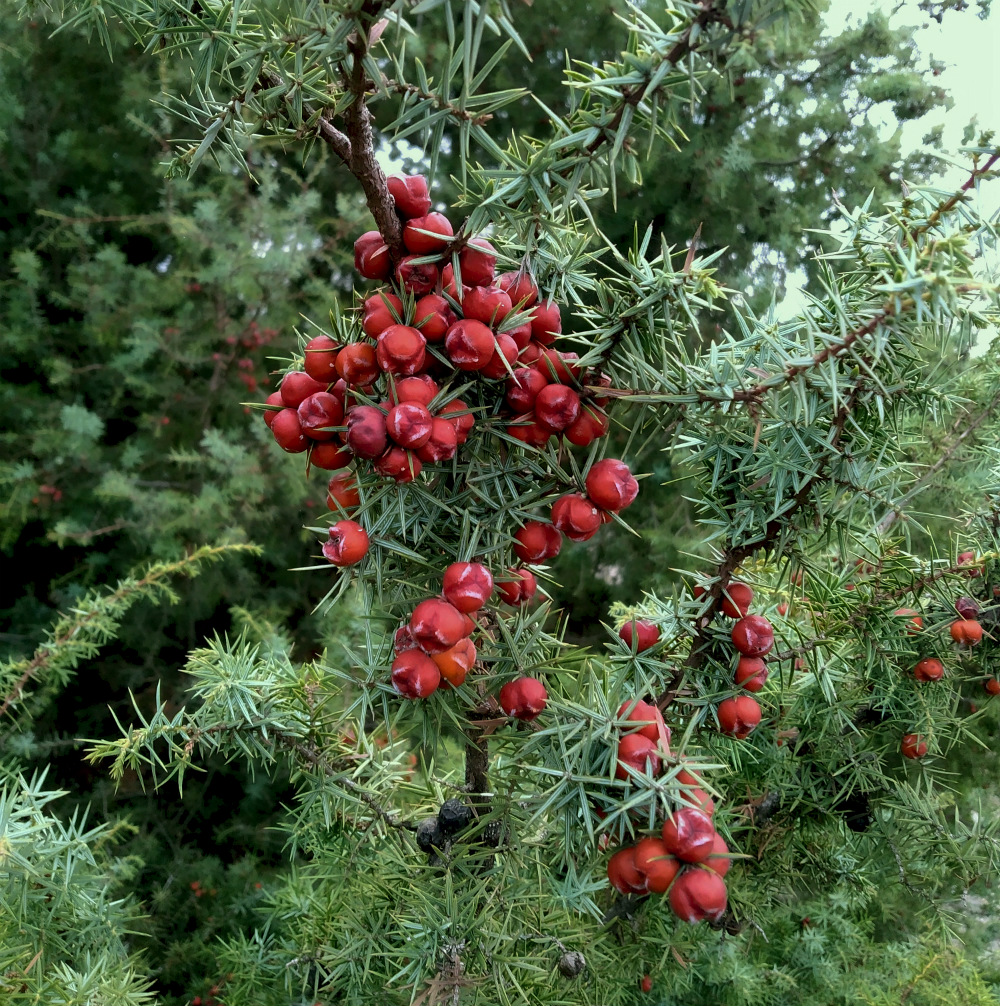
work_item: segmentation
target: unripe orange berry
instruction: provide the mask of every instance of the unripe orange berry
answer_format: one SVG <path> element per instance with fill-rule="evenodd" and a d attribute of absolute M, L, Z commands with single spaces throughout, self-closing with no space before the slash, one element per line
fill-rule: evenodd
<path fill-rule="evenodd" d="M 462 684 L 475 662 L 477 650 L 475 646 L 469 638 L 463 638 L 446 651 L 432 655 L 432 659 L 439 669 L 442 677 L 449 684 L 456 687 Z"/>
<path fill-rule="evenodd" d="M 952 623 L 949 631 L 953 640 L 961 645 L 970 647 L 979 643 L 983 635 L 983 627 L 979 621 L 968 619 L 960 619 Z"/>
<path fill-rule="evenodd" d="M 943 677 L 944 671 L 943 665 L 941 661 L 935 658 L 924 658 L 917 663 L 913 669 L 913 674 L 916 680 L 920 682 L 925 682 L 938 681 Z"/>

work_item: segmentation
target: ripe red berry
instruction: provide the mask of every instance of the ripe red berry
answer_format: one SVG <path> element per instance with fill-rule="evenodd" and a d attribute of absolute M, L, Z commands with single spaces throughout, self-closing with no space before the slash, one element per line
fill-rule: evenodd
<path fill-rule="evenodd" d="M 977 619 L 980 613 L 980 607 L 976 600 L 970 597 L 963 596 L 957 599 L 955 603 L 955 609 L 962 619 Z"/>
<path fill-rule="evenodd" d="M 953 640 L 961 645 L 970 647 L 979 643 L 983 635 L 983 627 L 979 621 L 968 619 L 960 619 L 953 622 L 950 627 L 950 634 Z"/>
<path fill-rule="evenodd" d="M 745 584 L 733 581 L 729 583 L 723 592 L 721 608 L 722 612 L 729 617 L 739 619 L 746 616 L 754 595 L 752 588 Z"/>
<path fill-rule="evenodd" d="M 327 505 L 331 511 L 338 509 L 348 512 L 360 504 L 360 496 L 354 473 L 349 471 L 342 471 L 330 478 L 328 486 Z"/>
<path fill-rule="evenodd" d="M 439 669 L 443 680 L 452 686 L 457 687 L 464 683 L 465 678 L 475 662 L 477 653 L 476 648 L 470 639 L 462 638 L 455 645 L 442 653 L 434 654 L 432 658 Z"/>
<path fill-rule="evenodd" d="M 699 787 L 695 787 L 686 790 L 682 793 L 683 801 L 696 809 L 701 811 L 711 818 L 714 814 L 715 806 L 714 802 L 707 792 Z"/>
<path fill-rule="evenodd" d="M 393 405 L 405 402 L 414 402 L 420 405 L 428 407 L 440 390 L 438 385 L 429 375 L 424 373 L 402 378 L 396 381 L 390 390 L 389 398 Z"/>
<path fill-rule="evenodd" d="M 373 383 L 380 373 L 375 348 L 371 344 L 363 342 L 349 343 L 341 349 L 336 359 L 336 368 L 337 372 L 347 385 L 354 387 L 364 387 Z"/>
<path fill-rule="evenodd" d="M 642 652 L 654 646 L 659 640 L 660 634 L 658 626 L 653 622 L 646 620 L 632 620 L 623 624 L 619 631 L 620 638 L 631 648 L 635 639 L 634 645 L 636 652 Z"/>
<path fill-rule="evenodd" d="M 494 584 L 492 574 L 486 566 L 473 562 L 456 562 L 448 566 L 444 573 L 442 583 L 444 597 L 462 613 L 472 613 L 482 608 L 492 593 Z"/>
<path fill-rule="evenodd" d="M 580 398 L 576 391 L 569 387 L 559 384 L 549 384 L 541 389 L 535 399 L 534 411 L 538 419 L 554 430 L 561 431 L 567 428 L 580 416 Z"/>
<path fill-rule="evenodd" d="M 675 811 L 672 817 L 666 820 L 662 829 L 662 837 L 669 853 L 686 862 L 695 863 L 704 861 L 711 854 L 716 833 L 710 817 L 701 811 L 689 806 Z"/>
<path fill-rule="evenodd" d="M 265 405 L 284 407 L 284 403 L 279 390 L 279 392 L 272 392 L 265 401 Z M 271 428 L 274 419 L 280 409 L 270 409 L 263 412 L 264 421 L 267 427 Z"/>
<path fill-rule="evenodd" d="M 652 989 L 653 985 L 653 981 L 650 975 L 646 974 L 642 976 L 640 983 L 640 988 L 643 993 L 649 993 Z"/>
<path fill-rule="evenodd" d="M 388 177 L 387 184 L 389 192 L 395 204 L 398 213 L 405 218 L 421 217 L 429 212 L 432 204 L 426 177 L 422 175 L 393 175 Z"/>
<path fill-rule="evenodd" d="M 972 565 L 976 560 L 976 556 L 974 551 L 963 551 L 957 555 L 957 565 L 962 566 Z M 969 578 L 975 578 L 982 575 L 982 568 L 978 567 L 968 571 L 965 575 Z"/>
<path fill-rule="evenodd" d="M 284 375 L 279 390 L 283 404 L 291 408 L 296 408 L 310 395 L 327 390 L 327 384 L 318 382 L 303 371 L 292 371 Z"/>
<path fill-rule="evenodd" d="M 609 422 L 607 415 L 600 409 L 594 407 L 588 403 L 583 403 L 579 417 L 563 433 L 565 439 L 575 446 L 584 447 L 589 446 L 594 440 L 608 434 Z"/>
<path fill-rule="evenodd" d="M 992 695 L 1000 695 L 1000 679 L 994 678 L 988 678 L 984 683 L 984 687 L 987 692 Z"/>
<path fill-rule="evenodd" d="M 538 297 L 538 289 L 530 275 L 523 271 L 506 272 L 499 276 L 497 281 L 499 286 L 508 293 L 513 304 L 523 310 L 531 307 L 536 301 Z"/>
<path fill-rule="evenodd" d="M 691 923 L 697 923 L 705 919 L 718 920 L 726 910 L 727 894 L 724 882 L 716 871 L 698 868 L 684 871 L 672 885 L 669 896 L 670 906 L 675 915 L 684 921 Z"/>
<path fill-rule="evenodd" d="M 892 613 L 898 617 L 907 618 L 907 633 L 912 635 L 921 630 L 923 625 L 922 617 L 914 609 L 908 608 L 899 608 Z"/>
<path fill-rule="evenodd" d="M 304 435 L 296 408 L 286 408 L 274 414 L 270 428 L 275 440 L 282 449 L 290 453 L 300 453 L 306 451 L 311 441 Z"/>
<path fill-rule="evenodd" d="M 580 373 L 580 369 L 576 362 L 580 357 L 575 353 L 564 353 L 548 348 L 542 350 L 534 365 L 538 368 L 549 381 L 568 385 L 577 383 Z"/>
<path fill-rule="evenodd" d="M 415 374 L 424 366 L 426 355 L 425 349 L 426 341 L 423 335 L 416 328 L 402 325 L 393 325 L 382 332 L 378 338 L 376 354 L 379 366 L 384 370 L 398 375 L 407 376 Z"/>
<path fill-rule="evenodd" d="M 348 412 L 346 440 L 348 446 L 357 456 L 369 459 L 378 458 L 384 453 L 388 445 L 388 440 L 385 416 L 378 408 L 371 406 L 355 406 Z"/>
<path fill-rule="evenodd" d="M 431 263 L 420 261 L 420 256 L 410 255 L 401 259 L 396 268 L 396 279 L 401 288 L 407 293 L 417 297 L 421 297 L 431 293 L 439 283 L 440 275 L 437 265 Z"/>
<path fill-rule="evenodd" d="M 524 563 L 540 563 L 557 556 L 561 548 L 562 538 L 561 532 L 552 525 L 536 521 L 529 521 L 514 534 L 513 552 Z"/>
<path fill-rule="evenodd" d="M 417 649 L 410 649 L 399 653 L 393 662 L 391 669 L 391 679 L 393 687 L 402 697 L 410 699 L 425 698 L 432 694 L 439 686 L 441 679 L 440 669 L 429 656 Z"/>
<path fill-rule="evenodd" d="M 391 265 L 391 260 L 389 250 L 380 232 L 376 230 L 363 233 L 354 243 L 354 261 L 355 269 L 365 278 L 375 280 L 382 280 L 389 277 Z"/>
<path fill-rule="evenodd" d="M 761 658 L 741 656 L 738 662 L 735 675 L 735 682 L 748 691 L 756 693 L 762 690 L 768 678 L 768 672 L 766 664 Z"/>
<path fill-rule="evenodd" d="M 640 873 L 636 867 L 634 857 L 635 847 L 628 847 L 615 852 L 609 860 L 607 867 L 608 878 L 613 887 L 622 894 L 639 893 L 644 893 L 646 889 L 644 875 Z"/>
<path fill-rule="evenodd" d="M 453 646 L 466 635 L 466 622 L 462 613 L 447 601 L 441 598 L 431 598 L 419 603 L 413 611 L 409 624 L 410 631 L 414 639 L 423 650 L 430 654 L 441 653 Z"/>
<path fill-rule="evenodd" d="M 473 286 L 464 295 L 461 303 L 462 313 L 465 318 L 479 321 L 493 328 L 497 328 L 510 312 L 512 308 L 510 298 L 504 291 L 497 287 L 487 286 Z"/>
<path fill-rule="evenodd" d="M 508 576 L 496 584 L 497 589 L 504 601 L 513 606 L 519 606 L 528 602 L 537 593 L 537 581 L 532 571 L 522 568 L 516 568 L 508 571 Z"/>
<path fill-rule="evenodd" d="M 531 677 L 521 677 L 504 685 L 501 689 L 499 695 L 500 704 L 507 715 L 525 721 L 534 720 L 547 706 L 547 693 L 541 681 Z"/>
<path fill-rule="evenodd" d="M 537 448 L 542 448 L 555 433 L 550 427 L 534 418 L 534 413 L 521 416 L 516 416 L 514 422 L 508 425 L 507 430 L 510 435 L 523 442 Z"/>
<path fill-rule="evenodd" d="M 749 615 L 740 619 L 734 624 L 731 634 L 732 641 L 736 649 L 745 656 L 764 656 L 772 649 L 774 641 L 773 628 L 768 619 L 759 615 Z"/>
<path fill-rule="evenodd" d="M 330 527 L 328 540 L 322 545 L 322 551 L 325 558 L 334 565 L 342 567 L 354 565 L 364 557 L 369 547 L 369 537 L 364 528 L 358 523 L 352 520 L 341 520 Z"/>
<path fill-rule="evenodd" d="M 437 212 L 431 212 L 408 220 L 403 230 L 403 242 L 409 252 L 422 256 L 442 251 L 447 247 L 454 234 L 452 226 L 447 217 Z"/>
<path fill-rule="evenodd" d="M 458 400 L 454 400 L 439 408 L 438 417 L 445 419 L 453 425 L 456 431 L 458 444 L 464 443 L 475 424 L 475 419 L 465 402 Z"/>
<path fill-rule="evenodd" d="M 414 481 L 422 469 L 422 461 L 412 452 L 396 446 L 390 448 L 375 461 L 374 467 L 379 474 L 394 479 L 397 483 L 404 484 Z"/>
<path fill-rule="evenodd" d="M 561 312 L 558 304 L 552 301 L 539 304 L 533 309 L 531 324 L 532 328 L 532 336 L 534 340 L 544 345 L 551 345 L 562 331 L 561 322 Z"/>
<path fill-rule="evenodd" d="M 458 320 L 450 304 L 442 295 L 430 293 L 419 299 L 416 303 L 414 311 L 414 326 L 419 329 L 428 343 L 437 343 L 443 340 L 449 328 Z"/>
<path fill-rule="evenodd" d="M 404 402 L 391 407 L 386 418 L 386 425 L 389 436 L 401 447 L 415 449 L 422 446 L 430 439 L 434 419 L 426 407 L 414 402 Z"/>
<path fill-rule="evenodd" d="M 592 466 L 586 477 L 585 483 L 588 497 L 598 506 L 606 510 L 617 512 L 629 506 L 638 495 L 639 485 L 626 464 L 616 458 L 605 458 Z"/>
<path fill-rule="evenodd" d="M 589 499 L 579 494 L 570 493 L 562 496 L 553 503 L 551 513 L 553 525 L 565 534 L 570 540 L 578 542 L 586 541 L 594 535 L 602 524 L 600 512 Z"/>
<path fill-rule="evenodd" d="M 721 878 L 727 874 L 733 862 L 729 856 L 729 849 L 722 836 L 716 833 L 713 844 L 712 850 L 709 856 L 704 862 L 706 866 L 716 872 Z"/>
<path fill-rule="evenodd" d="M 459 266 L 463 284 L 474 287 L 486 286 L 492 283 L 495 275 L 496 251 L 489 241 L 481 237 L 474 237 L 459 253 Z"/>
<path fill-rule="evenodd" d="M 916 680 L 920 682 L 925 682 L 938 681 L 943 677 L 944 671 L 943 665 L 941 661 L 935 658 L 924 658 L 917 663 L 913 669 L 913 674 Z"/>
<path fill-rule="evenodd" d="M 647 738 L 655 744 L 659 745 L 662 739 L 665 743 L 669 743 L 670 732 L 664 723 L 662 715 L 657 707 L 642 700 L 632 699 L 622 703 L 616 712 L 616 719 L 624 720 L 633 725 L 629 730 Z"/>
<path fill-rule="evenodd" d="M 319 335 L 310 340 L 304 348 L 304 368 L 306 373 L 319 383 L 326 385 L 333 383 L 337 380 L 336 362 L 339 346 L 334 340 L 325 335 Z"/>
<path fill-rule="evenodd" d="M 325 392 L 318 392 L 304 399 L 297 409 L 298 418 L 304 434 L 314 440 L 319 441 L 332 440 L 336 435 L 336 431 L 328 428 L 341 425 L 344 419 L 342 402 L 332 394 Z"/>
<path fill-rule="evenodd" d="M 390 325 L 401 323 L 403 316 L 403 308 L 402 301 L 394 294 L 383 291 L 366 298 L 363 306 L 362 329 L 370 338 L 375 338 Z"/>
<path fill-rule="evenodd" d="M 927 754 L 928 747 L 921 735 L 915 734 L 906 734 L 902 739 L 900 749 L 903 756 L 909 759 L 918 759 L 923 757 Z"/>
<path fill-rule="evenodd" d="M 627 734 L 621 738 L 618 745 L 615 775 L 618 779 L 629 779 L 627 766 L 640 773 L 658 775 L 662 766 L 657 744 L 642 733 Z"/>
<path fill-rule="evenodd" d="M 529 412 L 534 406 L 537 396 L 548 384 L 547 379 L 534 367 L 521 367 L 514 370 L 513 375 L 508 378 L 507 385 L 506 400 L 510 407 L 519 413 Z"/>
<path fill-rule="evenodd" d="M 310 465 L 320 469 L 333 471 L 347 467 L 350 463 L 353 456 L 351 451 L 338 443 L 332 441 L 314 442 L 310 451 L 309 460 Z"/>
<path fill-rule="evenodd" d="M 492 330 L 479 321 L 464 319 L 455 323 L 448 331 L 445 337 L 445 350 L 452 363 L 461 370 L 471 371 L 480 370 L 488 364 L 496 347 L 494 336 Z"/>
<path fill-rule="evenodd" d="M 418 456 L 426 463 L 436 463 L 451 459 L 456 453 L 459 441 L 457 432 L 454 423 L 441 417 L 434 417 L 430 437 L 417 451 Z"/>
<path fill-rule="evenodd" d="M 480 372 L 486 378 L 497 380 L 508 378 L 517 358 L 517 348 L 512 338 L 508 335 L 501 333 L 496 336 L 496 342 L 494 352 L 489 361 Z"/>
<path fill-rule="evenodd" d="M 636 870 L 645 876 L 645 889 L 651 893 L 665 893 L 681 868 L 681 863 L 671 855 L 666 844 L 662 839 L 654 837 L 645 837 L 638 842 L 634 849 L 634 863 Z"/>
<path fill-rule="evenodd" d="M 757 726 L 761 722 L 762 715 L 760 707 L 756 700 L 748 696 L 741 695 L 723 700 L 718 706 L 717 713 L 721 732 L 741 740 L 746 738 Z"/>

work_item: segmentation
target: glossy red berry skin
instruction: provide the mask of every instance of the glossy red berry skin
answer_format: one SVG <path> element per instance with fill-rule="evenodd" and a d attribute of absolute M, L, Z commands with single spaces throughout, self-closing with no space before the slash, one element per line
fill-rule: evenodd
<path fill-rule="evenodd" d="M 560 352 L 551 348 L 543 348 L 534 364 L 550 382 L 559 383 L 567 385 L 577 384 L 580 373 L 580 369 L 576 362 L 579 358 L 578 354 Z"/>
<path fill-rule="evenodd" d="M 517 358 L 517 347 L 513 340 L 507 334 L 498 334 L 496 337 L 495 350 L 488 363 L 480 371 L 483 377 L 495 380 L 508 379 Z"/>
<path fill-rule="evenodd" d="M 534 308 L 531 322 L 533 339 L 544 345 L 551 345 L 562 331 L 561 322 L 561 312 L 558 304 L 554 302 L 540 303 Z"/>
<path fill-rule="evenodd" d="M 315 380 L 303 371 L 292 371 L 284 375 L 279 390 L 282 402 L 285 406 L 295 409 L 308 397 L 319 392 L 325 392 L 328 385 Z"/>
<path fill-rule="evenodd" d="M 530 275 L 522 271 L 515 271 L 501 274 L 497 280 L 499 286 L 508 293 L 513 304 L 523 310 L 529 308 L 538 300 L 538 289 Z"/>
<path fill-rule="evenodd" d="M 553 525 L 565 534 L 570 540 L 578 542 L 586 541 L 594 535 L 600 527 L 602 522 L 600 512 L 589 499 L 581 495 L 571 493 L 561 497 L 553 503 L 551 513 Z"/>
<path fill-rule="evenodd" d="M 380 372 L 377 361 L 375 347 L 368 343 L 360 342 L 349 344 L 343 347 L 337 356 L 336 365 L 337 372 L 347 385 L 354 387 L 365 387 L 371 384 L 378 376 Z"/>
<path fill-rule="evenodd" d="M 655 837 L 645 837 L 638 842 L 634 850 L 634 863 L 636 870 L 645 877 L 645 889 L 650 893 L 665 893 L 681 868 L 681 864 L 675 857 L 671 856 L 665 842 Z"/>
<path fill-rule="evenodd" d="M 395 204 L 397 212 L 406 219 L 424 216 L 429 212 L 432 204 L 426 177 L 422 175 L 393 175 L 388 177 L 387 184 L 389 192 Z"/>
<path fill-rule="evenodd" d="M 324 470 L 333 471 L 348 467 L 353 457 L 352 452 L 338 443 L 332 441 L 314 442 L 309 457 L 309 462 L 311 466 Z"/>
<path fill-rule="evenodd" d="M 459 253 L 459 266 L 463 284 L 468 286 L 477 287 L 487 286 L 493 282 L 495 273 L 496 257 L 496 250 L 486 238 L 474 237 L 469 242 Z"/>
<path fill-rule="evenodd" d="M 401 447 L 413 450 L 422 446 L 430 439 L 434 418 L 426 407 L 414 402 L 404 402 L 390 408 L 386 420 L 387 431 L 392 440 Z"/>
<path fill-rule="evenodd" d="M 627 734 L 621 738 L 618 745 L 615 778 L 623 780 L 630 778 L 626 766 L 642 774 L 659 775 L 662 764 L 657 744 L 642 733 Z"/>
<path fill-rule="evenodd" d="M 399 653 L 393 662 L 391 670 L 391 679 L 394 689 L 403 697 L 409 699 L 427 698 L 439 687 L 441 680 L 440 670 L 431 658 L 418 649 L 408 649 Z"/>
<path fill-rule="evenodd" d="M 669 744 L 670 732 L 665 725 L 662 715 L 656 706 L 641 700 L 631 699 L 622 703 L 617 711 L 616 716 L 617 720 L 624 720 L 630 725 L 622 729 L 637 733 L 658 745 L 662 742 Z"/>
<path fill-rule="evenodd" d="M 347 426 L 346 441 L 348 446 L 357 456 L 374 460 L 384 453 L 388 445 L 388 438 L 385 417 L 378 408 L 371 406 L 354 406 L 347 415 Z"/>
<path fill-rule="evenodd" d="M 704 861 L 711 854 L 716 833 L 710 817 L 702 811 L 686 806 L 674 812 L 673 816 L 665 821 L 662 830 L 662 837 L 669 853 L 686 862 L 697 863 Z"/>
<path fill-rule="evenodd" d="M 513 552 L 522 562 L 534 564 L 543 562 L 558 555 L 562 542 L 562 534 L 553 525 L 537 521 L 529 521 L 514 534 Z"/>
<path fill-rule="evenodd" d="M 902 739 L 900 749 L 902 755 L 909 759 L 920 759 L 926 755 L 928 748 L 927 744 L 921 736 L 917 734 L 906 734 Z"/>
<path fill-rule="evenodd" d="M 640 990 L 644 993 L 649 993 L 652 989 L 653 985 L 653 981 L 650 975 L 647 974 L 642 976 L 640 983 Z"/>
<path fill-rule="evenodd" d="M 416 606 L 411 616 L 409 627 L 412 636 L 422 650 L 430 654 L 440 653 L 451 648 L 466 635 L 466 621 L 462 613 L 447 601 L 441 598 L 432 598 L 421 602 Z"/>
<path fill-rule="evenodd" d="M 331 511 L 335 511 L 339 508 L 344 511 L 350 511 L 360 504 L 360 496 L 354 472 L 348 471 L 342 471 L 330 478 L 328 485 L 327 506 Z"/>
<path fill-rule="evenodd" d="M 724 877 L 728 872 L 732 864 L 732 861 L 729 855 L 729 849 L 722 836 L 716 833 L 711 853 L 708 858 L 704 861 L 704 865 L 717 873 L 720 877 Z"/>
<path fill-rule="evenodd" d="M 643 893 L 647 890 L 645 876 L 636 869 L 634 856 L 635 852 L 635 847 L 627 847 L 616 852 L 610 857 L 607 867 L 608 878 L 613 887 L 622 894 Z"/>
<path fill-rule="evenodd" d="M 355 269 L 365 278 L 373 280 L 383 280 L 389 277 L 391 266 L 391 259 L 388 247 L 378 230 L 363 233 L 354 243 L 354 259 Z"/>
<path fill-rule="evenodd" d="M 493 591 L 494 584 L 492 574 L 486 566 L 475 562 L 456 562 L 448 566 L 444 573 L 442 581 L 442 591 L 445 598 L 461 612 L 469 614 L 479 610 L 487 602 Z"/>
<path fill-rule="evenodd" d="M 460 370 L 471 371 L 480 370 L 490 362 L 496 347 L 494 336 L 491 329 L 479 321 L 464 319 L 455 323 L 448 331 L 445 337 L 445 350 L 452 363 Z"/>
<path fill-rule="evenodd" d="M 531 411 L 540 392 L 548 386 L 547 379 L 534 367 L 520 367 L 515 369 L 512 376 L 508 378 L 507 384 L 506 401 L 515 412 L 524 413 Z"/>
<path fill-rule="evenodd" d="M 723 593 L 721 607 L 722 612 L 729 617 L 739 619 L 747 615 L 754 596 L 753 590 L 748 585 L 734 581 L 728 584 Z"/>
<path fill-rule="evenodd" d="M 895 610 L 893 614 L 897 617 L 903 618 L 907 618 L 906 628 L 908 634 L 914 634 L 920 631 L 923 626 L 923 620 L 919 613 L 913 609 L 909 608 L 901 608 Z"/>
<path fill-rule="evenodd" d="M 670 890 L 669 901 L 671 909 L 677 917 L 689 923 L 697 923 L 706 919 L 717 920 L 723 916 L 727 902 L 727 892 L 724 882 L 717 872 L 708 869 L 694 868 L 685 871 L 676 879 Z"/>
<path fill-rule="evenodd" d="M 509 296 L 503 291 L 497 287 L 473 286 L 464 295 L 462 301 L 462 311 L 464 318 L 480 321 L 490 327 L 495 328 L 502 322 L 511 311 L 512 307 Z"/>
<path fill-rule="evenodd" d="M 761 657 L 767 654 L 773 648 L 774 640 L 773 627 L 767 618 L 759 615 L 749 615 L 738 620 L 733 627 L 731 634 L 732 641 L 736 649 L 745 656 Z"/>
<path fill-rule="evenodd" d="M 441 295 L 434 293 L 429 293 L 419 299 L 416 303 L 414 311 L 414 326 L 420 330 L 428 343 L 440 343 L 444 338 L 448 330 L 458 319 L 449 302 Z"/>
<path fill-rule="evenodd" d="M 466 403 L 460 400 L 454 400 L 439 408 L 438 417 L 446 420 L 454 426 L 458 439 L 458 445 L 464 443 L 475 424 L 475 418 Z"/>
<path fill-rule="evenodd" d="M 589 402 L 582 405 L 580 416 L 563 433 L 565 439 L 575 446 L 584 447 L 589 446 L 594 440 L 606 435 L 609 428 L 609 419 L 602 409 L 594 408 Z"/>
<path fill-rule="evenodd" d="M 521 677 L 504 685 L 499 692 L 499 702 L 507 715 L 525 721 L 534 720 L 547 706 L 547 692 L 540 680 L 530 677 Z"/>
<path fill-rule="evenodd" d="M 960 645 L 970 647 L 979 643 L 983 636 L 983 628 L 980 622 L 970 619 L 959 619 L 952 623 L 949 630 L 953 640 Z"/>
<path fill-rule="evenodd" d="M 561 384 L 548 384 L 540 390 L 535 400 L 534 409 L 536 417 L 552 429 L 558 432 L 563 431 L 579 417 L 581 405 L 579 395 L 571 388 Z"/>
<path fill-rule="evenodd" d="M 397 379 L 390 390 L 389 399 L 393 405 L 405 402 L 414 402 L 428 408 L 440 390 L 436 382 L 428 374 L 419 374 Z"/>
<path fill-rule="evenodd" d="M 742 695 L 724 700 L 719 704 L 717 712 L 720 728 L 724 733 L 740 740 L 746 739 L 759 724 L 763 716 L 759 704 L 751 697 Z"/>
<path fill-rule="evenodd" d="M 985 690 L 991 695 L 1000 695 L 1000 679 L 994 678 L 988 678 L 984 683 Z"/>
<path fill-rule="evenodd" d="M 630 649 L 634 646 L 637 653 L 641 653 L 651 648 L 659 641 L 660 633 L 658 626 L 653 622 L 646 620 L 633 620 L 623 624 L 619 632 L 619 636 Z"/>
<path fill-rule="evenodd" d="M 931 682 L 940 680 L 943 676 L 944 672 L 944 668 L 942 662 L 935 658 L 924 658 L 917 663 L 913 669 L 913 674 L 915 679 L 920 682 Z"/>
<path fill-rule="evenodd" d="M 344 416 L 342 402 L 332 394 L 325 392 L 319 392 L 308 397 L 298 406 L 297 413 L 302 430 L 305 435 L 316 441 L 332 440 L 336 435 L 336 431 L 328 428 L 342 425 Z"/>
<path fill-rule="evenodd" d="M 319 335 L 310 340 L 304 348 L 304 369 L 309 376 L 321 384 L 328 385 L 337 381 L 338 375 L 336 369 L 336 358 L 339 351 L 339 346 L 334 340 L 325 335 Z"/>
<path fill-rule="evenodd" d="M 285 407 L 280 392 L 273 392 L 265 399 L 265 404 L 271 406 L 278 406 L 279 409 L 270 409 L 263 412 L 264 421 L 267 427 L 271 428 L 273 421 L 279 410 Z"/>
<path fill-rule="evenodd" d="M 766 683 L 768 676 L 767 664 L 760 657 L 751 657 L 741 656 L 738 662 L 735 674 L 735 681 L 747 691 L 755 693 L 760 692 Z"/>
<path fill-rule="evenodd" d="M 434 654 L 432 658 L 439 669 L 444 683 L 450 686 L 458 687 L 463 684 L 468 673 L 472 668 L 475 662 L 477 653 L 476 648 L 470 639 L 463 638 L 451 648 L 439 654 Z"/>
<path fill-rule="evenodd" d="M 401 299 L 393 294 L 383 291 L 367 298 L 363 306 L 362 329 L 370 338 L 375 338 L 390 325 L 401 323 L 403 316 L 403 307 Z"/>
<path fill-rule="evenodd" d="M 439 416 L 433 419 L 430 437 L 422 446 L 417 449 L 417 454 L 425 463 L 437 463 L 452 459 L 457 451 L 459 440 L 455 425 L 450 421 Z"/>
<path fill-rule="evenodd" d="M 439 270 L 436 264 L 420 261 L 420 256 L 410 255 L 401 259 L 397 266 L 395 275 L 398 284 L 406 293 L 419 297 L 429 294 L 436 288 L 440 278 Z"/>
<path fill-rule="evenodd" d="M 393 446 L 377 459 L 374 466 L 378 473 L 401 484 L 409 483 L 415 480 L 422 470 L 422 461 L 412 452 L 399 447 Z"/>
<path fill-rule="evenodd" d="M 378 364 L 382 370 L 401 376 L 413 375 L 423 368 L 426 357 L 426 340 L 419 330 L 410 326 L 392 325 L 379 335 L 376 350 Z"/>
<path fill-rule="evenodd" d="M 586 477 L 585 484 L 588 497 L 598 506 L 606 510 L 617 512 L 629 506 L 637 497 L 639 488 L 638 484 L 627 465 L 615 458 L 605 458 L 592 466 Z"/>
<path fill-rule="evenodd" d="M 513 606 L 520 606 L 531 600 L 537 592 L 537 581 L 532 571 L 522 568 L 516 568 L 508 571 L 508 576 L 496 583 L 496 589 L 505 602 Z"/>
<path fill-rule="evenodd" d="M 354 520 L 341 520 L 330 527 L 328 540 L 323 544 L 322 550 L 324 557 L 334 565 L 341 567 L 354 565 L 364 557 L 369 548 L 369 537 L 364 528 Z"/>
<path fill-rule="evenodd" d="M 303 432 L 296 408 L 286 408 L 274 414 L 270 428 L 276 442 L 282 449 L 289 453 L 301 453 L 307 450 L 311 441 Z"/>
<path fill-rule="evenodd" d="M 418 256 L 423 256 L 442 251 L 446 248 L 453 236 L 453 228 L 447 217 L 439 213 L 432 212 L 408 220 L 403 230 L 403 242 L 408 251 Z"/>

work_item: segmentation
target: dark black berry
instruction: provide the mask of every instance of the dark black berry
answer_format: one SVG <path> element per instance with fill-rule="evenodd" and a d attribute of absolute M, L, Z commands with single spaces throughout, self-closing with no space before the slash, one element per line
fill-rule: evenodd
<path fill-rule="evenodd" d="M 444 843 L 444 838 L 440 830 L 437 817 L 430 817 L 421 821 L 417 827 L 416 834 L 416 840 L 419 847 L 425 852 L 431 853 L 435 847 L 441 847 Z"/>
<path fill-rule="evenodd" d="M 441 831 L 448 835 L 453 835 L 465 828 L 472 822 L 473 816 L 472 808 L 453 798 L 446 801 L 440 809 L 437 819 Z"/>

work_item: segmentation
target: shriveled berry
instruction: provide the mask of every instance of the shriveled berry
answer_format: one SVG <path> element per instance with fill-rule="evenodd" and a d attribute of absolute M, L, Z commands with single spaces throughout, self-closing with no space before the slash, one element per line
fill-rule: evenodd
<path fill-rule="evenodd" d="M 492 575 L 489 569 L 480 563 L 472 562 L 456 562 L 448 566 L 443 575 L 442 585 L 444 597 L 461 612 L 472 613 L 482 608 L 492 593 L 494 584 Z"/>
<path fill-rule="evenodd" d="M 396 279 L 401 288 L 407 293 L 417 297 L 421 297 L 432 292 L 438 284 L 440 276 L 438 267 L 432 263 L 420 261 L 420 256 L 409 255 L 401 259 L 396 268 Z"/>
<path fill-rule="evenodd" d="M 405 623 L 397 629 L 394 635 L 394 650 L 397 655 L 403 652 L 410 650 L 419 649 L 410 632 L 408 623 Z"/>
<path fill-rule="evenodd" d="M 333 564 L 341 567 L 353 565 L 360 561 L 369 549 L 369 536 L 360 524 L 352 520 L 341 520 L 330 527 L 328 540 L 322 545 L 322 551 L 325 558 Z"/>
<path fill-rule="evenodd" d="M 962 619 L 977 619 L 980 613 L 980 606 L 976 600 L 970 597 L 963 596 L 957 599 L 955 603 L 955 609 Z"/>
<path fill-rule="evenodd" d="M 586 477 L 585 484 L 588 496 L 597 506 L 610 511 L 617 512 L 629 506 L 637 497 L 639 488 L 638 484 L 627 465 L 615 458 L 605 458 L 592 466 Z"/>

